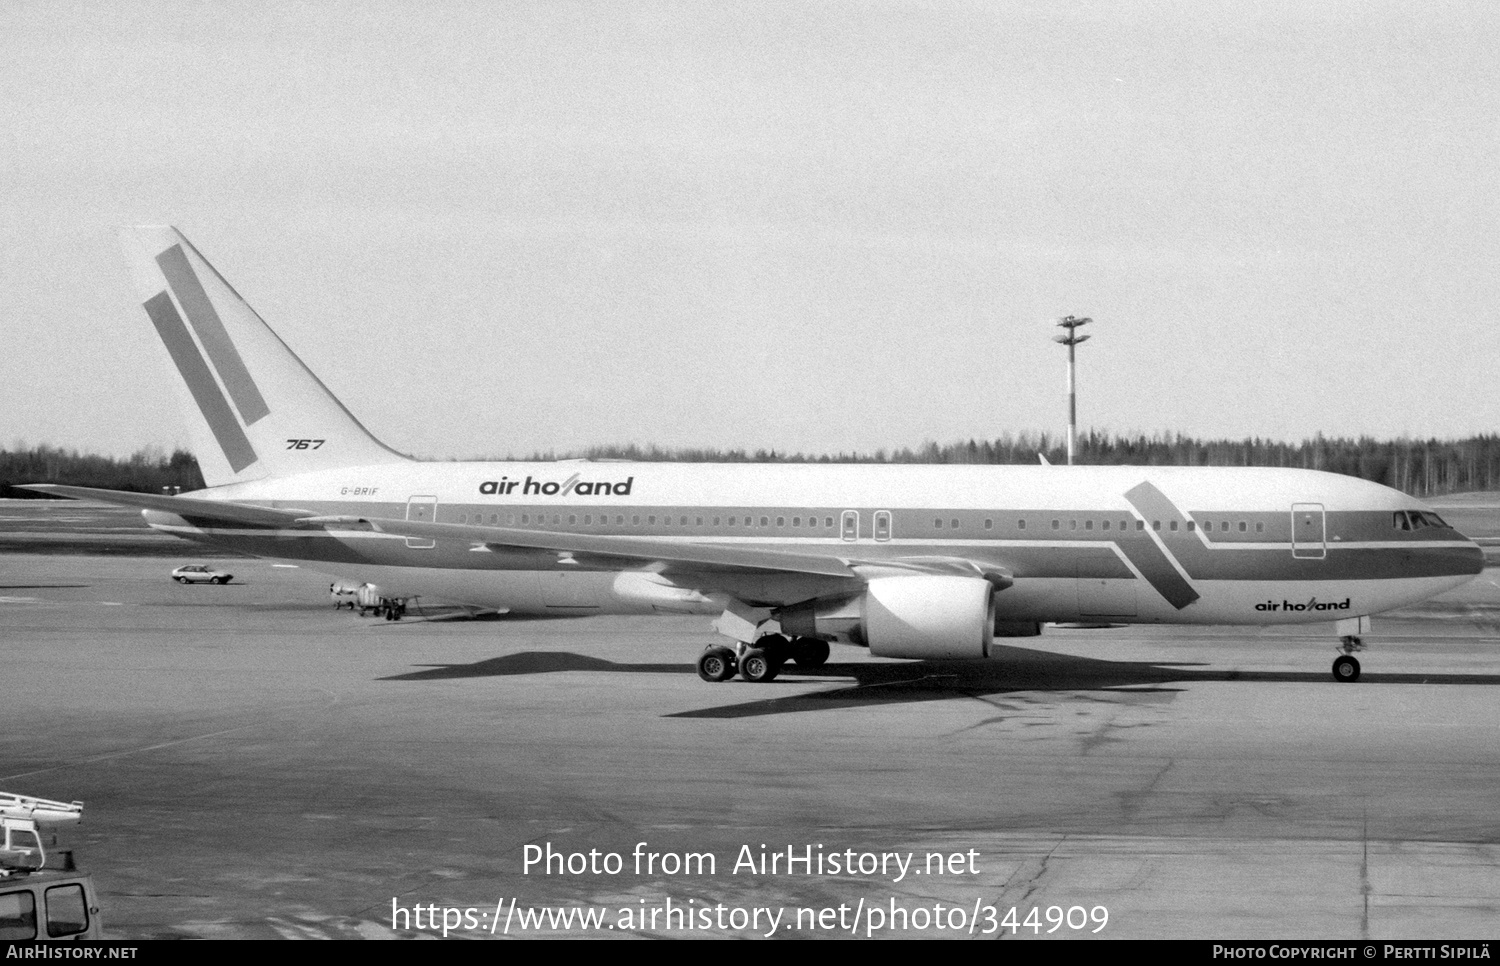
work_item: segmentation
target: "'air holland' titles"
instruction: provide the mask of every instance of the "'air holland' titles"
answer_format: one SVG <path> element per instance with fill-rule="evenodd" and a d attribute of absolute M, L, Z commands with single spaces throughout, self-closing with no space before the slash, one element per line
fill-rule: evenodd
<path fill-rule="evenodd" d="M 1335 601 L 1318 601 L 1315 597 L 1306 602 L 1292 602 L 1285 599 L 1281 602 L 1269 601 L 1255 605 L 1255 610 L 1266 612 L 1283 611 L 1290 612 L 1315 611 L 1348 610 L 1351 606 L 1351 599 L 1347 597 L 1341 602 Z"/>
<path fill-rule="evenodd" d="M 580 474 L 576 473 L 563 482 L 534 480 L 529 474 L 524 480 L 510 480 L 507 476 L 498 481 L 486 481 L 480 484 L 479 492 L 484 495 L 508 495 L 520 488 L 520 494 L 527 496 L 565 496 L 569 495 L 618 496 L 630 496 L 633 484 L 634 476 L 618 482 L 580 480 Z"/>

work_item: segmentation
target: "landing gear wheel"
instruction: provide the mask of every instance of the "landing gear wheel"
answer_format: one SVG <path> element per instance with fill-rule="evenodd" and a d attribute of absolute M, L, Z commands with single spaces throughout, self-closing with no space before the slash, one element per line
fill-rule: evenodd
<path fill-rule="evenodd" d="M 1359 661 L 1354 657 L 1347 655 L 1343 655 L 1335 659 L 1332 669 L 1335 680 L 1341 682 L 1353 682 L 1358 680 L 1361 670 Z"/>
<path fill-rule="evenodd" d="M 697 672 L 703 680 L 711 682 L 722 682 L 733 676 L 737 668 L 733 652 L 726 647 L 710 647 L 704 651 L 697 661 Z"/>
<path fill-rule="evenodd" d="M 777 634 L 768 634 L 759 638 L 754 642 L 753 647 L 764 652 L 768 657 L 779 666 L 789 660 L 795 652 L 795 648 L 791 639 L 783 635 Z"/>
<path fill-rule="evenodd" d="M 799 667 L 810 668 L 819 667 L 826 663 L 830 655 L 830 648 L 828 642 L 815 638 L 798 638 L 793 643 L 793 659 Z"/>
<path fill-rule="evenodd" d="M 780 669 L 780 662 L 775 660 L 760 647 L 753 647 L 745 652 L 739 661 L 739 673 L 745 681 L 755 683 L 767 683 L 774 680 Z"/>

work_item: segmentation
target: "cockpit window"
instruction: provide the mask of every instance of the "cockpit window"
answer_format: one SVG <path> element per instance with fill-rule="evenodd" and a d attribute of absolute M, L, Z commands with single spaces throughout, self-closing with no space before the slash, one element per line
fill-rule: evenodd
<path fill-rule="evenodd" d="M 1407 531 L 1411 530 L 1411 524 L 1405 512 L 1403 511 L 1393 511 L 1393 528 L 1402 531 Z"/>
<path fill-rule="evenodd" d="M 1413 511 L 1396 511 L 1393 515 L 1393 525 L 1396 529 L 1407 530 L 1414 530 L 1432 527 L 1445 529 L 1448 525 L 1436 513 L 1429 511 Z"/>

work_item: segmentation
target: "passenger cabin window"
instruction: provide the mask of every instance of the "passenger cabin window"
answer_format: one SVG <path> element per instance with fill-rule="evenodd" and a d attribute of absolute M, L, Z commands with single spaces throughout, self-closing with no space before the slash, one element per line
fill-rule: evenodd
<path fill-rule="evenodd" d="M 989 530 L 993 529 L 993 520 L 990 518 L 986 518 L 984 521 L 984 529 Z"/>
<path fill-rule="evenodd" d="M 891 513 L 888 511 L 877 511 L 874 515 L 874 539 L 878 541 L 888 541 L 891 537 Z"/>
<path fill-rule="evenodd" d="M 1026 529 L 1026 520 L 1023 518 L 1017 520 L 1017 528 L 1022 530 Z"/>

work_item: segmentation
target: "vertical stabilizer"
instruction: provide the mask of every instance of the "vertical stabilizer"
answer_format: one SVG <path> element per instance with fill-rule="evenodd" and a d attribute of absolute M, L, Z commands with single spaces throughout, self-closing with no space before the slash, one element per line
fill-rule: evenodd
<path fill-rule="evenodd" d="M 321 469 L 405 461 L 404 457 L 380 443 L 361 425 L 203 257 L 179 231 L 166 225 L 124 228 L 120 236 L 146 313 L 187 389 L 186 404 L 195 455 L 209 487 Z"/>

